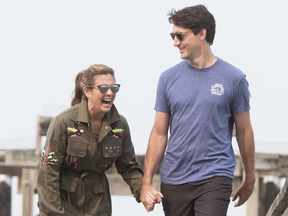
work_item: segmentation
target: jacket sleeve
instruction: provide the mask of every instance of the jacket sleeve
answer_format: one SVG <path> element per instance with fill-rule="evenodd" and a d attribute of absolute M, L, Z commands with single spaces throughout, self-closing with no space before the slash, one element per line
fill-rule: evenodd
<path fill-rule="evenodd" d="M 66 125 L 63 119 L 60 119 L 56 117 L 50 124 L 47 135 L 47 138 L 45 143 L 43 152 L 40 158 L 41 161 L 39 171 L 37 183 L 38 199 L 39 209 L 48 215 L 58 216 L 64 214 L 64 209 L 61 204 L 60 189 L 60 167 L 63 161 L 66 154 L 67 140 L 67 132 Z"/>
<path fill-rule="evenodd" d="M 124 119 L 126 124 L 124 128 L 125 128 L 123 135 L 122 152 L 122 153 L 116 161 L 115 164 L 116 167 L 118 172 L 129 186 L 132 193 L 138 202 L 140 202 L 140 195 L 142 187 L 142 181 L 143 171 L 139 162 L 137 161 L 133 145 L 131 139 L 129 127 L 125 119 Z"/>

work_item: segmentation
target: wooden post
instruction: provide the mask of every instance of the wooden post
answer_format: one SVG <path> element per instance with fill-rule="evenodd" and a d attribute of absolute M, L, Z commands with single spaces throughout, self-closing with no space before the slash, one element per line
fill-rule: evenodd
<path fill-rule="evenodd" d="M 39 116 L 37 116 L 37 126 L 36 141 L 35 155 L 37 159 L 37 165 L 39 165 L 39 161 L 41 150 L 41 126 L 40 128 L 41 117 Z"/>
<path fill-rule="evenodd" d="M 42 136 L 46 136 L 51 120 L 52 122 L 52 117 L 49 117 L 37 116 L 37 128 L 36 135 L 37 133 L 36 142 L 35 154 L 37 158 L 38 159 L 40 157 L 41 151 L 41 138 Z M 37 160 L 37 164 L 39 167 L 39 163 L 40 161 L 41 160 Z"/>
<path fill-rule="evenodd" d="M 22 180 L 23 180 L 22 184 L 23 202 L 23 209 L 22 207 L 23 212 L 22 216 L 32 216 L 33 202 L 33 191 L 31 178 L 33 174 L 34 173 L 30 171 L 32 170 L 28 168 L 23 168 L 22 171 Z"/>

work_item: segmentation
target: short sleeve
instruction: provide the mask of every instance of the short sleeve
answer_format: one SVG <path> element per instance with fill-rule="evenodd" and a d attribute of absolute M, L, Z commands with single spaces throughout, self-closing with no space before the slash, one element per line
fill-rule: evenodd
<path fill-rule="evenodd" d="M 236 87 L 235 92 L 233 97 L 232 106 L 232 113 L 241 113 L 245 111 L 250 109 L 250 98 L 249 85 L 247 81 L 245 75 L 240 81 Z"/>
<path fill-rule="evenodd" d="M 159 79 L 157 89 L 156 96 L 156 100 L 154 110 L 162 112 L 169 113 L 169 106 L 166 94 L 165 88 L 165 84 L 163 74 L 162 74 Z"/>

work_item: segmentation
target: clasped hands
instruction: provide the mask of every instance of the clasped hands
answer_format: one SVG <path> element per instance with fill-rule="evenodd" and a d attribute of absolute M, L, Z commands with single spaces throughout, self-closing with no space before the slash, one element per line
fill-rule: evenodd
<path fill-rule="evenodd" d="M 163 196 L 164 197 L 161 192 L 157 191 L 152 185 L 148 186 L 143 186 L 142 189 L 140 199 L 144 206 L 147 212 L 153 211 L 156 203 L 159 204 L 162 200 Z"/>

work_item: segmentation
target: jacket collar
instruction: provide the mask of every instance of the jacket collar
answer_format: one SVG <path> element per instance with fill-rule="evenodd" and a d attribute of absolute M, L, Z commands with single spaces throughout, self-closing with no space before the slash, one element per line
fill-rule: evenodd
<path fill-rule="evenodd" d="M 89 114 L 87 105 L 87 101 L 84 99 L 82 99 L 80 104 L 79 107 L 78 112 L 76 117 L 76 121 L 82 122 L 89 123 Z M 120 116 L 114 104 L 113 104 L 110 111 L 104 115 L 103 123 L 106 122 L 109 124 L 120 120 Z"/>

